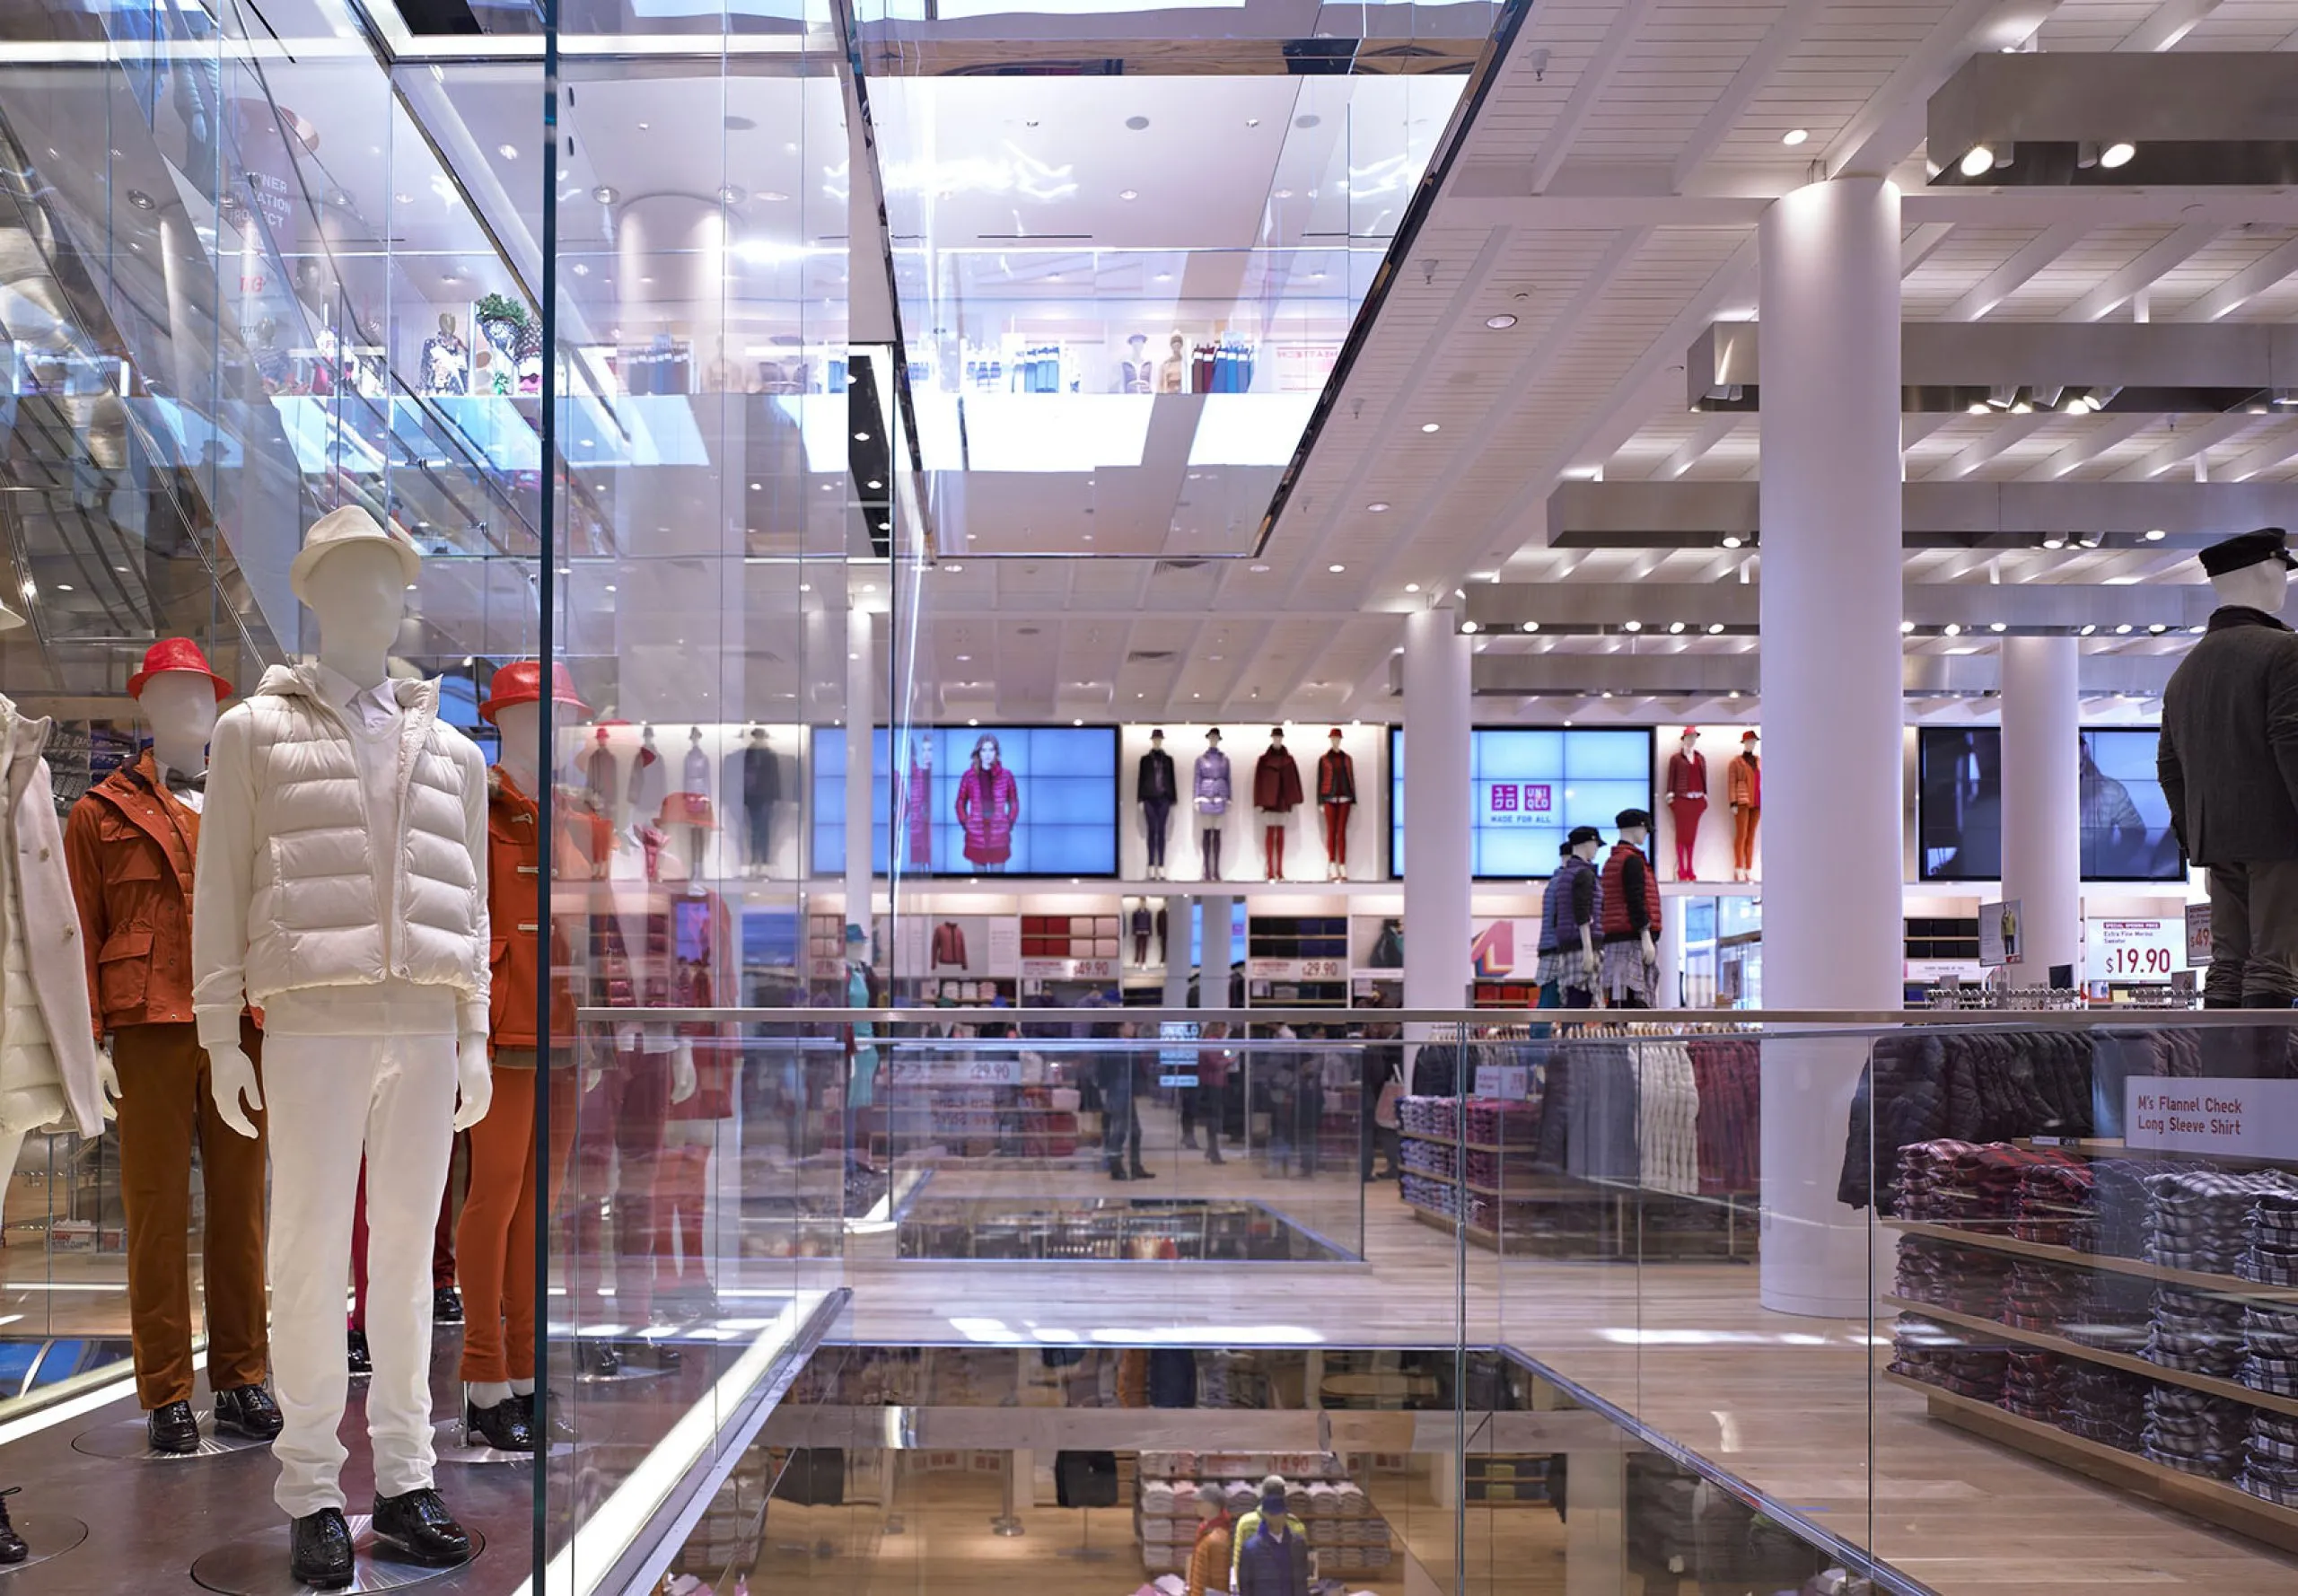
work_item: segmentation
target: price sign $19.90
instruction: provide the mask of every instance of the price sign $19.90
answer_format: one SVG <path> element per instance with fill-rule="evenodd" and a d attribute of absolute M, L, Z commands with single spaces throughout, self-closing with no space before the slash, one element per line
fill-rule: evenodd
<path fill-rule="evenodd" d="M 2085 925 L 2084 968 L 2087 979 L 2133 982 L 2168 982 L 2174 972 L 2186 966 L 2183 919 L 2147 918 L 2091 919 Z"/>

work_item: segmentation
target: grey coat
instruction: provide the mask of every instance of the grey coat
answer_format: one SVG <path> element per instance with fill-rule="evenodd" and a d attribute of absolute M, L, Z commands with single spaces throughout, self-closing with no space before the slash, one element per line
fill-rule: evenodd
<path fill-rule="evenodd" d="M 2228 605 L 2213 612 L 2206 634 L 2178 666 L 2165 688 L 2157 768 L 2176 833 L 2190 861 L 2204 865 L 2298 859 L 2298 635 L 2276 618 L 2252 608 Z"/>

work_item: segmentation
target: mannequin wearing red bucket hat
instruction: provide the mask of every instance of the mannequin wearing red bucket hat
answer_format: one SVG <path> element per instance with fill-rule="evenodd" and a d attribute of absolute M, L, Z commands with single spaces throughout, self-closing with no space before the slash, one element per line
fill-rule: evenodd
<path fill-rule="evenodd" d="M 232 1134 L 223 1126 L 208 1087 L 209 1057 L 199 1044 L 191 1004 L 190 899 L 204 795 L 207 740 L 232 685 L 213 671 L 197 643 L 171 638 L 153 645 L 127 686 L 152 726 L 153 744 L 136 762 L 114 771 L 74 805 L 65 830 L 65 850 L 83 936 L 95 1036 L 112 1039 L 110 1090 L 117 1098 L 132 1334 L 138 1392 L 154 1451 L 188 1454 L 202 1443 L 194 1410 L 187 1195 L 195 1145 L 198 1146 L 206 1217 L 202 1245 L 209 1366 L 219 1431 L 268 1440 L 279 1431 L 280 1415 L 264 1384 L 269 1367 L 264 1254 L 265 1142 Z M 261 1036 L 251 1018 L 241 1018 L 241 1049 L 259 1061 Z"/>

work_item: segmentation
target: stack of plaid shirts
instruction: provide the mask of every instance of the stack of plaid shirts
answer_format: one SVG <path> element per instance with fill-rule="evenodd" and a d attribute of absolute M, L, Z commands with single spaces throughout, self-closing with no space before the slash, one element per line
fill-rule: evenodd
<path fill-rule="evenodd" d="M 1894 1330 L 1894 1354 L 1890 1369 L 1912 1380 L 1991 1403 L 2001 1401 L 2008 1366 L 2008 1354 L 1999 1344 L 1987 1346 L 1968 1346 L 1958 1330 L 1911 1314 L 1900 1314 Z"/>
<path fill-rule="evenodd" d="M 2298 1286 L 2298 1191 L 2281 1189 L 2259 1192 L 2247 1216 L 2247 1247 L 2237 1261 L 2237 1271 L 2243 1278 L 2275 1286 Z"/>
<path fill-rule="evenodd" d="M 2153 1311 L 2153 1285 L 2145 1278 L 2118 1273 L 2100 1272 L 2087 1277 L 2078 1302 L 2062 1323 L 2060 1333 L 2079 1344 L 2141 1356 L 2149 1335 Z"/>
<path fill-rule="evenodd" d="M 2103 1366 L 2077 1361 L 2066 1371 L 2062 1381 L 2063 1416 L 2060 1425 L 2069 1432 L 2128 1451 L 2137 1451 L 2142 1443 L 2147 1395 L 2156 1383 L 2145 1378 Z"/>
<path fill-rule="evenodd" d="M 2057 1425 L 2060 1420 L 2065 1400 L 2064 1384 L 2069 1361 L 2057 1355 L 2030 1350 L 2011 1351 L 2000 1404 L 2008 1411 L 2025 1418 Z"/>
<path fill-rule="evenodd" d="M 2244 1444 L 2243 1466 L 2234 1483 L 2245 1492 L 2283 1506 L 2298 1508 L 2298 1418 L 2261 1409 L 2253 1409 L 2250 1432 Z"/>
<path fill-rule="evenodd" d="M 1918 1236 L 1903 1238 L 1897 1262 L 1896 1295 L 1908 1299 L 1984 1318 L 1996 1318 L 2013 1261 L 2000 1253 Z"/>
<path fill-rule="evenodd" d="M 2071 1266 L 2022 1259 L 2014 1263 L 2003 1287 L 2001 1319 L 2017 1329 L 2057 1334 L 2064 1324 L 2083 1316 L 2089 1303 L 2088 1272 Z"/>
<path fill-rule="evenodd" d="M 2078 1182 L 2083 1165 L 2070 1155 L 2055 1149 L 2023 1149 L 2004 1142 L 1979 1144 L 1942 1139 L 1908 1144 L 1899 1151 L 1898 1214 L 1908 1218 L 2003 1232 L 2011 1231 L 2020 1218 L 2022 1188 L 2034 1171 L 2073 1171 Z M 2043 1179 L 2055 1181 L 2062 1178 L 2055 1173 Z"/>
<path fill-rule="evenodd" d="M 2146 1398 L 2146 1421 L 2140 1451 L 2147 1459 L 2185 1472 L 2224 1479 L 2232 1479 L 2244 1466 L 2244 1445 L 2253 1411 L 2241 1403 L 2177 1387 L 2159 1385 Z"/>
<path fill-rule="evenodd" d="M 2147 1177 L 2145 1182 L 2151 1201 L 2145 1260 L 2163 1266 L 2217 1274 L 2232 1274 L 2249 1242 L 2250 1214 L 2260 1196 L 2294 1189 L 2288 1177 L 2275 1170 L 2243 1175 L 2207 1169 L 2187 1169 Z"/>
<path fill-rule="evenodd" d="M 2245 1355 L 2234 1376 L 2243 1384 L 2283 1396 L 2298 1396 L 2298 1304 L 2276 1302 L 2251 1302 L 2241 1316 Z"/>
<path fill-rule="evenodd" d="M 2164 1366 L 2220 1378 L 2232 1378 L 2241 1362 L 2244 1349 L 2243 1305 L 2239 1299 L 2163 1285 L 2154 1291 L 2149 1338 L 2141 1355 Z"/>
<path fill-rule="evenodd" d="M 2121 1258 L 2138 1258 L 2145 1255 L 2153 1202 L 2145 1183 L 2148 1178 L 2180 1167 L 2153 1159 L 2103 1158 L 2093 1161 L 2089 1167 L 2092 1180 L 2092 1213 L 2087 1222 L 2073 1226 L 2068 1244 L 2077 1250 Z"/>
<path fill-rule="evenodd" d="M 2060 1158 L 2030 1165 L 2021 1172 L 2013 1235 L 2021 1241 L 2062 1246 L 2074 1245 L 2076 1234 L 2092 1222 L 2094 1179 L 2089 1164 L 2072 1159 Z"/>

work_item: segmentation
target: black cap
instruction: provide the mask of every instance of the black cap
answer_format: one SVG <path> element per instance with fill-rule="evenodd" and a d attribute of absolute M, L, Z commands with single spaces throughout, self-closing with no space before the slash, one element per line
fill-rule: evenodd
<path fill-rule="evenodd" d="M 1651 826 L 1651 816 L 1645 811 L 1630 807 L 1620 811 L 1615 816 L 1615 826 L 1620 828 L 1640 827 L 1648 829 Z"/>
<path fill-rule="evenodd" d="M 2232 537 L 2204 548 L 2199 557 L 2207 576 L 2215 577 L 2271 560 L 2277 560 L 2286 568 L 2298 567 L 2298 557 L 2294 557 L 2286 548 L 2286 532 L 2282 527 L 2267 527 Z"/>
<path fill-rule="evenodd" d="M 1603 840 L 1599 830 L 1595 827 L 1583 825 L 1573 829 L 1563 846 L 1565 851 L 1583 842 L 1593 842 L 1601 846 Z"/>

